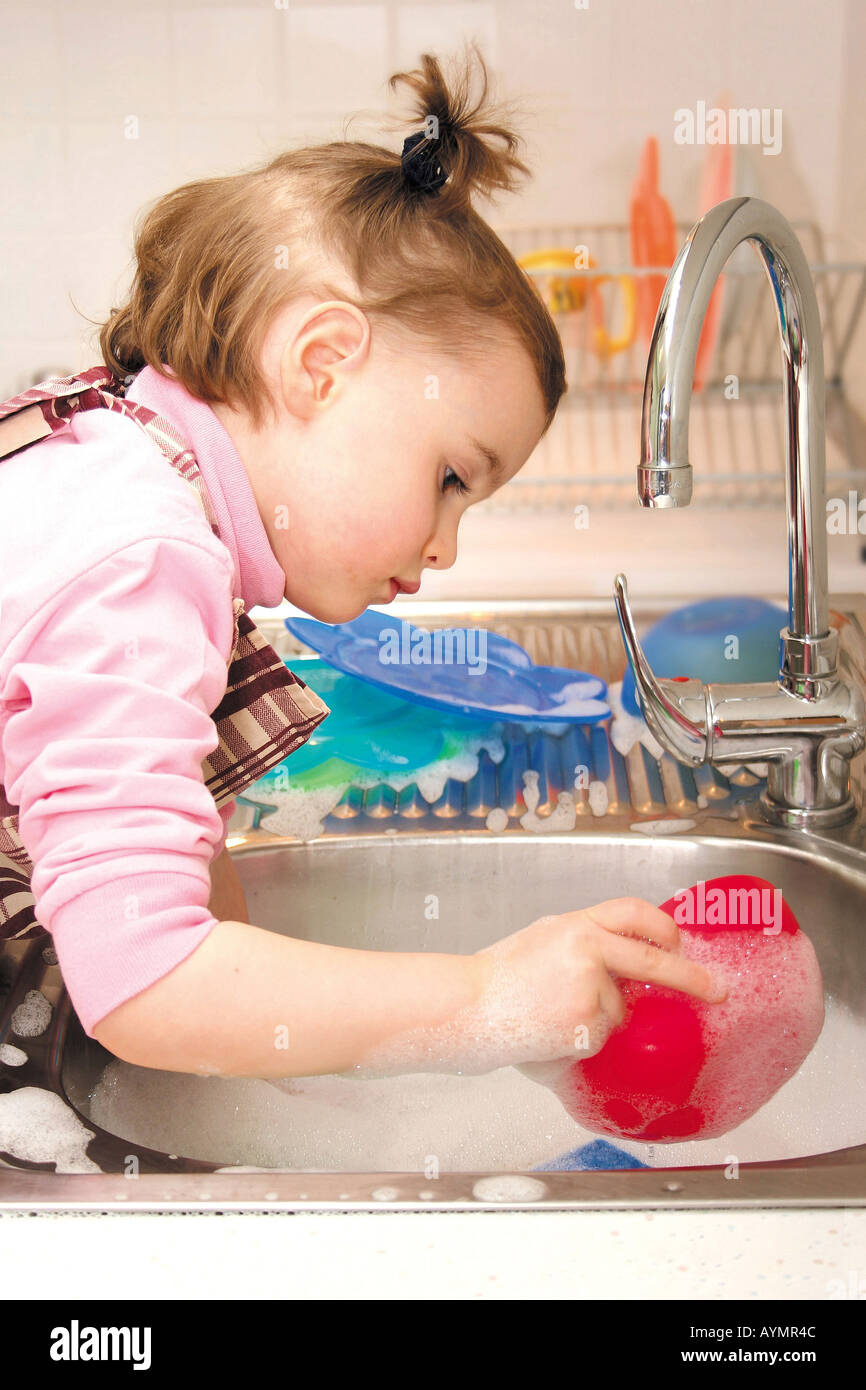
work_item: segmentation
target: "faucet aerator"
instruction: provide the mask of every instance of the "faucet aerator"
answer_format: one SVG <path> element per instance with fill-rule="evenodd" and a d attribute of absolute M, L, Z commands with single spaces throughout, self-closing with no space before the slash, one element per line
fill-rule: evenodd
<path fill-rule="evenodd" d="M 692 496 L 692 469 L 689 463 L 675 465 L 665 461 L 649 464 L 641 463 L 638 467 L 637 474 L 638 498 L 644 508 L 665 509 L 688 506 Z"/>

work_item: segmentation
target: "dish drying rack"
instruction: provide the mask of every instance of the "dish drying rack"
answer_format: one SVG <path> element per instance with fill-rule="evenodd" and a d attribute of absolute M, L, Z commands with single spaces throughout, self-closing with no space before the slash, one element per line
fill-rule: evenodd
<path fill-rule="evenodd" d="M 695 505 L 777 507 L 785 496 L 785 451 L 783 393 L 778 325 L 764 269 L 750 245 L 738 246 L 720 278 L 722 299 L 717 337 L 702 389 L 693 392 L 689 449 L 695 472 Z M 638 327 L 627 348 L 601 356 L 594 347 L 594 321 L 588 301 L 580 310 L 551 311 L 563 343 L 568 387 L 551 427 L 521 471 L 485 505 L 502 512 L 572 509 L 580 503 L 618 508 L 635 506 L 635 470 L 639 457 L 642 398 L 649 346 Z M 866 263 L 827 261 L 822 231 L 812 222 L 793 222 L 813 276 L 822 321 L 826 387 L 827 496 L 842 495 L 866 483 L 866 447 L 866 427 L 844 398 L 843 369 L 866 298 Z M 629 229 L 625 223 L 497 225 L 497 233 L 516 258 L 543 248 L 583 249 L 595 264 L 587 268 L 526 271 L 535 279 L 609 276 L 593 290 L 602 300 L 604 328 L 612 338 L 622 331 L 625 314 L 621 277 L 667 276 L 671 267 L 636 267 L 631 263 Z M 694 223 L 677 222 L 678 246 L 682 246 Z M 737 398 L 731 397 L 730 378 L 736 377 Z"/>

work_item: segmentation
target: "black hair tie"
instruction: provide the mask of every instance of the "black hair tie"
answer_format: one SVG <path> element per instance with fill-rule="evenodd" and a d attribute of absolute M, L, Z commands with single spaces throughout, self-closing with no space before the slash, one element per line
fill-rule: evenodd
<path fill-rule="evenodd" d="M 423 130 L 406 137 L 403 144 L 401 160 L 404 177 L 414 188 L 424 192 L 435 192 L 446 182 L 448 175 L 440 166 L 438 154 L 431 143 L 419 149 L 420 143 L 429 139 Z"/>

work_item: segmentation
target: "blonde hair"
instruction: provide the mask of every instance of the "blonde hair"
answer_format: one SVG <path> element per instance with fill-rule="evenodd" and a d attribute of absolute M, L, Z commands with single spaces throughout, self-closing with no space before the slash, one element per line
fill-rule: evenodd
<path fill-rule="evenodd" d="M 427 192 L 408 179 L 399 153 L 366 142 L 340 141 L 288 151 L 260 166 L 228 176 L 193 181 L 161 197 L 146 213 L 134 239 L 136 271 L 126 304 L 113 309 L 98 335 L 104 363 L 119 375 L 166 364 L 189 392 L 205 401 L 244 407 L 257 429 L 264 425 L 268 389 L 259 366 L 263 341 L 273 314 L 304 292 L 352 302 L 386 333 L 390 324 L 409 329 L 423 341 L 458 357 L 489 356 L 508 329 L 526 349 L 536 370 L 549 427 L 566 385 L 562 346 L 553 321 L 530 278 L 471 204 L 472 192 L 510 191 L 528 168 L 517 156 L 518 139 L 487 101 L 488 75 L 481 53 L 472 45 L 483 83 L 478 102 L 471 104 L 472 62 L 468 55 L 450 89 L 435 56 L 422 54 L 420 70 L 392 75 L 389 86 L 404 84 L 412 90 L 415 120 L 439 137 L 426 140 L 419 152 L 435 159 L 448 182 Z M 327 267 L 336 264 L 349 273 L 359 293 L 327 282 Z"/>

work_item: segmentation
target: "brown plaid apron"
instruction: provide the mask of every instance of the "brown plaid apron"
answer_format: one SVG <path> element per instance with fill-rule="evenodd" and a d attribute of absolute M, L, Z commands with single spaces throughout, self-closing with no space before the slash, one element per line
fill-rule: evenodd
<path fill-rule="evenodd" d="M 219 740 L 217 748 L 202 763 L 204 780 L 218 806 L 225 804 L 304 743 L 330 712 L 329 707 L 288 668 L 249 618 L 242 599 L 233 599 L 235 642 L 228 667 L 228 685 L 220 704 L 212 713 Z M 215 536 L 220 536 L 214 509 L 194 454 L 170 422 L 142 405 L 122 399 L 133 377 L 119 378 L 104 366 L 97 366 L 73 376 L 49 378 L 0 405 L 0 461 L 64 427 L 74 411 L 107 408 L 128 415 L 157 444 L 172 467 L 192 487 Z M 19 834 L 17 808 L 11 806 L 0 783 L 0 940 L 27 939 L 47 934 L 36 918 L 30 884 L 33 866 Z"/>

